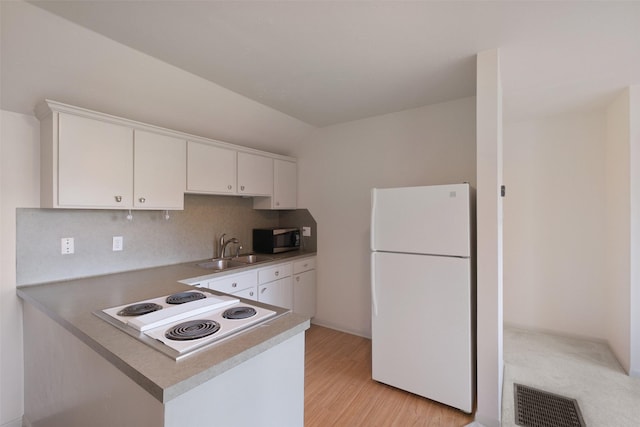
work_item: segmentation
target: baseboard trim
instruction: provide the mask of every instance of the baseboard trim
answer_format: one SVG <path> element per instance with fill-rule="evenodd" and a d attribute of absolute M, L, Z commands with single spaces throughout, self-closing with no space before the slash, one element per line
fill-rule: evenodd
<path fill-rule="evenodd" d="M 559 331 L 551 329 L 524 325 L 506 322 L 502 325 L 504 329 L 520 330 L 522 331 L 552 335 L 562 337 L 582 340 L 600 343 L 603 343 L 610 347 L 609 343 L 606 339 L 585 335 L 567 332 Z"/>
<path fill-rule="evenodd" d="M 325 322 L 321 320 L 317 320 L 316 318 L 311 319 L 311 324 L 319 326 L 324 327 L 349 334 L 369 339 L 371 339 L 371 335 L 367 335 L 362 332 L 355 331 L 347 329 L 335 324 L 333 324 L 330 322 Z"/>

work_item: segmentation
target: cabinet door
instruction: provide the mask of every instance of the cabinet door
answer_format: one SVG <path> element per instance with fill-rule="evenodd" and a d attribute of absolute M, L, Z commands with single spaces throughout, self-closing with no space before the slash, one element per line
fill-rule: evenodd
<path fill-rule="evenodd" d="M 275 159 L 274 162 L 274 179 L 273 202 L 273 209 L 295 209 L 297 206 L 297 163 L 283 160 Z"/>
<path fill-rule="evenodd" d="M 136 130 L 134 142 L 134 207 L 144 209 L 183 209 L 186 174 L 186 141 L 172 137 L 140 130 Z"/>
<path fill-rule="evenodd" d="M 133 192 L 133 130 L 126 127 L 64 113 L 59 113 L 58 142 L 58 206 L 63 207 L 112 208 L 132 206 Z"/>
<path fill-rule="evenodd" d="M 284 308 L 291 309 L 293 304 L 292 297 L 292 281 L 291 277 L 287 277 L 275 281 L 258 286 L 258 301 Z"/>
<path fill-rule="evenodd" d="M 316 274 L 315 270 L 311 270 L 295 275 L 293 278 L 293 299 L 294 297 L 293 308 L 294 312 L 302 315 L 311 317 L 315 316 L 316 310 Z"/>
<path fill-rule="evenodd" d="M 237 167 L 237 151 L 215 146 L 189 141 L 187 151 L 187 191 L 197 193 L 236 194 Z"/>
<path fill-rule="evenodd" d="M 273 193 L 273 159 L 268 157 L 241 152 L 238 152 L 238 194 L 248 195 L 271 196 Z"/>

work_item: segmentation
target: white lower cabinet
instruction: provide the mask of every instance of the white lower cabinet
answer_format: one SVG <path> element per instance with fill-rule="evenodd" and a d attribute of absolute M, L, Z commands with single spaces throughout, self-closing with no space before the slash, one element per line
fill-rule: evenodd
<path fill-rule="evenodd" d="M 313 317 L 316 311 L 316 256 L 304 258 L 293 262 L 285 262 L 236 274 L 214 279 L 200 283 L 194 286 L 207 288 L 239 297 L 293 310 L 297 314 Z"/>
<path fill-rule="evenodd" d="M 258 301 L 290 309 L 293 309 L 292 280 L 291 276 L 292 270 L 292 263 L 283 263 L 274 266 L 258 270 Z"/>
<path fill-rule="evenodd" d="M 255 286 L 253 286 L 237 292 L 232 293 L 235 296 L 241 298 L 257 301 L 258 299 L 257 291 Z"/>
<path fill-rule="evenodd" d="M 261 302 L 289 309 L 292 309 L 292 278 L 289 276 L 275 281 L 264 284 L 258 286 L 258 301 Z"/>
<path fill-rule="evenodd" d="M 304 316 L 314 317 L 316 312 L 316 257 L 310 257 L 293 263 L 293 311 Z"/>
<path fill-rule="evenodd" d="M 253 270 L 241 274 L 222 277 L 205 282 L 204 287 L 217 291 L 234 295 L 241 298 L 257 300 L 256 288 L 257 282 L 257 271 Z"/>

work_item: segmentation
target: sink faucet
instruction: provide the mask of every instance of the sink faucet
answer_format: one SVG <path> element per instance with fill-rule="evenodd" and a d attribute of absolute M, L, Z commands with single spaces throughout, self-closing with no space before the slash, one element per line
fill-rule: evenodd
<path fill-rule="evenodd" d="M 225 243 L 225 239 L 224 238 L 226 234 L 224 233 L 220 236 L 218 248 L 219 252 L 218 254 L 218 258 L 223 258 L 223 248 Z M 214 252 L 214 259 L 215 257 L 215 250 Z"/>
<path fill-rule="evenodd" d="M 224 258 L 225 251 L 227 246 L 231 243 L 238 244 L 240 243 L 238 239 L 236 238 L 232 238 L 228 240 L 225 241 L 224 237 L 225 235 L 224 233 L 220 238 L 220 249 L 219 258 Z"/>

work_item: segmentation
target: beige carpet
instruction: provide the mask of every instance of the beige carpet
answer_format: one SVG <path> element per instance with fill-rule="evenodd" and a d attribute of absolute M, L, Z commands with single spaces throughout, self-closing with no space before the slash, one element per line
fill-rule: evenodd
<path fill-rule="evenodd" d="M 502 426 L 515 426 L 513 386 L 514 382 L 572 398 L 577 399 L 586 427 L 640 427 L 640 379 L 627 376 L 606 344 L 603 343 L 512 328 L 504 328 L 504 357 L 505 367 L 503 393 Z"/>

